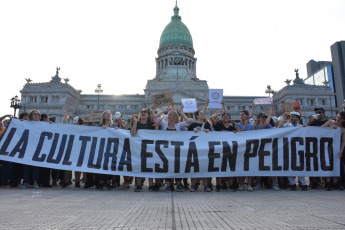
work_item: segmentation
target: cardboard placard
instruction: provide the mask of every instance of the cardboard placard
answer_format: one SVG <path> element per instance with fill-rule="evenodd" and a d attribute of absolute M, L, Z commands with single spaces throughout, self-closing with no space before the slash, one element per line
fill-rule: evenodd
<path fill-rule="evenodd" d="M 99 122 L 101 121 L 102 113 L 104 112 L 89 112 L 86 114 L 85 121 L 86 122 Z"/>
<path fill-rule="evenodd" d="M 284 102 L 283 107 L 283 111 L 286 112 L 290 112 L 295 111 L 300 113 L 301 115 L 302 116 L 299 102 Z"/>
<path fill-rule="evenodd" d="M 289 102 L 285 101 L 283 105 L 283 111 L 286 112 L 290 112 L 294 111 L 293 108 L 293 106 L 291 102 Z"/>
<path fill-rule="evenodd" d="M 164 93 L 153 95 L 151 96 L 152 106 L 157 108 L 162 107 L 167 105 L 171 105 L 173 101 L 172 93 L 170 92 L 164 92 Z"/>

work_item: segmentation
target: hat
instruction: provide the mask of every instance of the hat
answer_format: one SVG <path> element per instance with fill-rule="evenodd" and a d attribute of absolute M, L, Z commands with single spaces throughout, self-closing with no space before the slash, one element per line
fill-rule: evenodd
<path fill-rule="evenodd" d="M 324 114 L 325 112 L 324 108 L 315 108 L 314 110 L 315 112 L 319 110 L 321 110 Z"/>
<path fill-rule="evenodd" d="M 275 122 L 275 123 L 279 121 L 277 117 L 275 116 L 272 117 L 273 122 Z"/>
<path fill-rule="evenodd" d="M 291 112 L 290 111 L 290 115 L 294 115 L 300 117 L 300 113 L 299 113 L 295 111 Z"/>

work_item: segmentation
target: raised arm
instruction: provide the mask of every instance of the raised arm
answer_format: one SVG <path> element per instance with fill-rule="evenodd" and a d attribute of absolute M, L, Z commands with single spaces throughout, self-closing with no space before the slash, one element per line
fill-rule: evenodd
<path fill-rule="evenodd" d="M 205 104 L 204 111 L 205 116 L 206 115 L 208 107 L 209 101 L 209 99 L 207 99 Z"/>
<path fill-rule="evenodd" d="M 131 135 L 134 136 L 137 134 L 137 124 L 138 120 L 136 116 L 135 115 L 134 113 L 132 116 L 133 124 L 131 130 Z"/>
<path fill-rule="evenodd" d="M 166 109 L 159 112 L 152 117 L 154 117 L 154 121 L 155 120 L 160 117 L 163 113 L 168 112 L 172 109 L 169 107 L 166 108 Z"/>
<path fill-rule="evenodd" d="M 176 112 L 174 100 L 172 98 L 171 109 Z"/>
<path fill-rule="evenodd" d="M 287 121 L 288 112 L 285 112 L 282 116 L 282 118 L 279 122 L 278 128 L 280 128 L 284 126 L 286 119 Z"/>
<path fill-rule="evenodd" d="M 64 117 L 63 124 L 66 124 L 67 122 L 68 117 L 69 118 L 68 110 L 67 110 Z"/>
<path fill-rule="evenodd" d="M 267 127 L 268 127 L 273 116 L 274 112 L 274 107 L 272 103 L 271 105 L 269 113 L 268 118 L 266 121 L 266 123 Z"/>
<path fill-rule="evenodd" d="M 228 112 L 226 111 L 225 102 L 223 99 L 221 103 L 222 105 L 222 107 L 224 112 L 222 113 L 224 113 Z"/>
<path fill-rule="evenodd" d="M 256 104 L 252 103 L 252 107 L 249 117 L 253 117 L 254 115 L 254 109 L 255 105 Z"/>
<path fill-rule="evenodd" d="M 221 115 L 222 113 L 223 115 L 223 111 L 222 110 L 218 110 L 220 111 L 216 114 L 213 114 L 210 118 L 211 121 L 214 126 L 215 124 L 216 126 L 217 122 L 215 118 Z"/>
<path fill-rule="evenodd" d="M 342 142 L 341 149 L 339 153 L 339 158 L 341 158 L 345 147 L 345 139 L 344 128 L 342 128 Z"/>
<path fill-rule="evenodd" d="M 7 117 L 12 118 L 13 116 L 9 114 L 7 114 L 1 117 L 0 118 L 0 123 L 2 121 Z"/>
<path fill-rule="evenodd" d="M 181 115 L 179 116 L 184 118 L 183 119 L 188 125 L 189 123 L 189 118 L 185 115 L 181 109 L 179 109 L 178 108 L 177 113 Z"/>

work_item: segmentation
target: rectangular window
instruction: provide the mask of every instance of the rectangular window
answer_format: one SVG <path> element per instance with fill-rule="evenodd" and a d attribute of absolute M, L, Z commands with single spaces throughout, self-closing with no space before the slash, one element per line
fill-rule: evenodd
<path fill-rule="evenodd" d="M 29 100 L 30 103 L 37 103 L 37 98 L 35 95 L 34 97 L 30 97 Z"/>
<path fill-rule="evenodd" d="M 241 110 L 241 106 L 238 106 L 238 110 Z"/>
<path fill-rule="evenodd" d="M 123 106 L 121 105 L 119 105 L 119 110 L 122 110 L 123 108 Z"/>
<path fill-rule="evenodd" d="M 40 102 L 43 103 L 48 103 L 48 97 L 40 97 Z"/>
<path fill-rule="evenodd" d="M 307 99 L 307 105 L 312 106 L 314 106 L 315 102 L 315 100 L 313 99 Z"/>
<path fill-rule="evenodd" d="M 326 105 L 326 99 L 319 99 L 319 105 Z"/>
<path fill-rule="evenodd" d="M 230 110 L 233 111 L 235 110 L 235 106 L 230 106 Z"/>

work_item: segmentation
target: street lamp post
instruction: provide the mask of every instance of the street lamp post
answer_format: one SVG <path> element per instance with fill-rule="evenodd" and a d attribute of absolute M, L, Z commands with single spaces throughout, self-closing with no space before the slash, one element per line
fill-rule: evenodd
<path fill-rule="evenodd" d="M 19 100 L 17 94 L 15 97 L 11 98 L 11 103 L 10 107 L 14 109 L 14 118 L 16 115 L 16 110 L 20 108 L 21 108 L 20 99 Z"/>
<path fill-rule="evenodd" d="M 99 94 L 101 93 L 103 93 L 103 89 L 101 88 L 101 84 L 98 84 L 96 90 L 95 88 L 95 93 L 97 93 L 98 95 L 98 106 L 97 111 L 99 111 Z"/>

